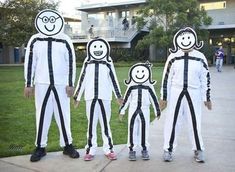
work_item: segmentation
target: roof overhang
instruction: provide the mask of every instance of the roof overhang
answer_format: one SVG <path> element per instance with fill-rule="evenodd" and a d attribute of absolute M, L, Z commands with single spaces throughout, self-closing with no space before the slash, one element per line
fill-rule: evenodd
<path fill-rule="evenodd" d="M 124 9 L 128 7 L 128 8 L 131 7 L 140 6 L 138 5 L 146 4 L 147 2 L 147 0 L 130 0 L 132 1 L 123 2 L 107 3 L 108 2 L 93 4 L 82 5 L 81 7 L 76 8 L 77 10 L 85 12 L 96 12 L 109 10 L 116 9 Z"/>
<path fill-rule="evenodd" d="M 229 24 L 227 25 L 214 25 L 204 26 L 201 28 L 209 30 L 224 29 L 235 29 L 235 24 Z"/>

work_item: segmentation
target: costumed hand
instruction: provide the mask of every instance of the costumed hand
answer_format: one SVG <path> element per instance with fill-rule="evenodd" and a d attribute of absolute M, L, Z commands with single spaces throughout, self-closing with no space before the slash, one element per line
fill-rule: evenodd
<path fill-rule="evenodd" d="M 119 114 L 119 121 L 122 122 L 123 120 L 123 115 Z"/>
<path fill-rule="evenodd" d="M 120 106 L 122 106 L 123 102 L 123 98 L 118 98 L 117 101 Z"/>
<path fill-rule="evenodd" d="M 66 92 L 68 97 L 72 97 L 74 93 L 74 87 L 68 86 L 66 86 Z"/>
<path fill-rule="evenodd" d="M 205 106 L 209 109 L 207 110 L 210 110 L 212 109 L 212 105 L 211 101 L 206 101 L 204 102 Z"/>
<path fill-rule="evenodd" d="M 74 108 L 77 108 L 79 106 L 80 102 L 81 101 L 78 101 L 74 100 Z"/>
<path fill-rule="evenodd" d="M 32 87 L 25 87 L 24 90 L 24 96 L 27 98 L 29 98 L 34 95 L 34 88 Z"/>
<path fill-rule="evenodd" d="M 165 109 L 167 106 L 167 101 L 163 100 L 160 100 L 159 104 L 160 106 L 161 111 Z"/>

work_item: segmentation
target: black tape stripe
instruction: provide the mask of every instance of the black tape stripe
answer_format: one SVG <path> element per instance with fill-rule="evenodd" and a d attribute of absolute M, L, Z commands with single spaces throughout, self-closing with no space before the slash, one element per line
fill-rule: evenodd
<path fill-rule="evenodd" d="M 43 129 L 44 127 L 43 128 L 44 120 L 45 112 L 48 99 L 50 95 L 51 89 L 51 87 L 49 86 L 45 95 L 41 109 L 39 123 L 39 127 L 38 125 L 39 129 L 38 127 L 37 139 L 36 144 L 37 142 L 37 147 L 41 147 L 41 141 Z"/>
<path fill-rule="evenodd" d="M 80 72 L 82 72 L 81 75 L 78 85 L 78 88 L 74 96 L 75 101 L 76 100 L 81 89 L 81 85 L 82 86 L 86 73 L 87 63 L 87 61 L 84 65 L 83 71 Z"/>
<path fill-rule="evenodd" d="M 197 150 L 201 150 L 201 147 L 198 135 L 197 125 L 197 121 L 196 118 L 193 104 L 190 96 L 188 92 L 189 91 L 185 92 L 186 99 L 187 99 L 191 114 L 192 120 L 193 129 L 194 133 L 195 142 L 196 144 Z"/>
<path fill-rule="evenodd" d="M 54 94 L 58 109 L 60 119 L 61 127 L 64 139 L 65 145 L 69 145 L 68 138 L 68 134 L 67 136 L 65 125 L 63 112 L 61 106 L 60 100 L 56 89 L 53 85 L 52 88 Z"/>
<path fill-rule="evenodd" d="M 172 152 L 173 148 L 173 145 L 175 137 L 175 129 L 178 116 L 181 103 L 182 99 L 184 95 L 184 94 L 183 90 L 180 94 L 178 99 L 177 102 L 175 110 L 173 122 L 172 127 L 171 136 L 170 138 L 168 151 L 171 152 Z"/>
<path fill-rule="evenodd" d="M 130 126 L 129 131 L 130 131 L 129 140 L 130 146 L 129 147 L 130 151 L 133 151 L 134 144 L 133 141 L 133 135 L 134 125 L 135 119 L 138 113 L 139 112 L 135 111 L 131 118 L 130 123 L 130 124 L 129 128 Z"/>
<path fill-rule="evenodd" d="M 154 105 L 157 112 L 157 116 L 160 116 L 160 110 L 158 101 L 156 96 L 153 91 L 150 87 L 148 87 L 148 91 L 149 91 L 151 97 L 152 97 L 154 103 L 153 107 Z"/>
<path fill-rule="evenodd" d="M 68 48 L 69 60 L 69 78 L 68 76 L 69 81 L 68 82 L 70 87 L 74 86 L 73 85 L 73 78 L 72 80 L 73 76 L 72 78 L 73 74 L 73 59 L 72 50 L 68 42 L 66 40 L 65 42 L 67 50 Z"/>
<path fill-rule="evenodd" d="M 141 141 L 141 145 L 143 149 L 144 150 L 148 149 L 146 147 L 146 139 L 145 141 L 146 135 L 146 123 L 142 110 L 140 110 L 139 113 L 141 121 L 142 126 L 141 130 L 142 132 Z"/>
<path fill-rule="evenodd" d="M 92 132 L 93 124 L 94 110 L 97 99 L 93 99 L 91 104 L 90 111 L 90 115 L 88 125 L 88 147 L 86 151 L 87 154 L 89 154 L 90 149 L 92 146 L 92 140 L 93 134 Z"/>
<path fill-rule="evenodd" d="M 119 98 L 123 97 L 121 95 L 121 93 L 118 87 L 118 83 L 116 82 L 115 77 L 110 64 L 106 63 L 108 64 L 106 64 L 110 71 L 109 73 L 111 78 L 112 83 L 115 91 L 116 96 Z"/>
<path fill-rule="evenodd" d="M 94 99 L 98 99 L 98 96 L 99 92 L 98 94 L 99 84 L 99 64 L 96 63 L 95 65 L 95 69 L 94 84 Z"/>
<path fill-rule="evenodd" d="M 104 127 L 104 131 L 106 136 L 108 139 L 109 149 L 112 150 L 113 148 L 112 140 L 111 139 L 108 128 L 108 122 L 107 121 L 105 109 L 103 103 L 101 99 L 98 99 L 98 101 L 100 105 L 102 115 Z"/>

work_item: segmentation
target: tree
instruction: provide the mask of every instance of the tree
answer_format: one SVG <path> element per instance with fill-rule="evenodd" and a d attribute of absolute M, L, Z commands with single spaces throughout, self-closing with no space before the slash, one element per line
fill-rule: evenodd
<path fill-rule="evenodd" d="M 40 1 L 36 0 L 6 0 L 6 1 L 2 3 L 0 1 L 0 13 L 1 17 L 0 22 L 0 43 L 4 44 L 5 45 L 14 46 L 16 47 L 21 46 L 26 43 L 32 35 L 32 34 L 36 33 L 36 31 L 34 25 L 34 20 L 36 16 L 39 11 L 48 8 L 52 9 L 56 9 L 59 3 L 54 3 L 53 1 L 49 2 Z"/>
<path fill-rule="evenodd" d="M 180 28 L 188 26 L 194 28 L 199 36 L 199 40 L 201 38 L 208 38 L 208 32 L 199 28 L 203 25 L 210 25 L 212 21 L 212 18 L 208 16 L 204 9 L 199 9 L 199 5 L 197 0 L 149 0 L 147 5 L 138 12 L 139 16 L 137 20 L 139 24 L 139 28 L 143 27 L 144 25 L 148 25 L 150 32 L 149 34 L 145 36 L 143 40 L 139 41 L 136 48 L 144 48 L 148 47 L 153 44 L 157 46 L 157 48 L 168 48 L 172 43 L 172 39 L 174 35 Z"/>

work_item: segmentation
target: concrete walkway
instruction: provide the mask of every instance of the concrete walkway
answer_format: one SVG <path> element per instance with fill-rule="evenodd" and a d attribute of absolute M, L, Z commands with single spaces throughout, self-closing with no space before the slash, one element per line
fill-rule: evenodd
<path fill-rule="evenodd" d="M 213 110 L 210 111 L 203 107 L 203 115 L 202 132 L 206 149 L 205 153 L 206 159 L 206 163 L 200 164 L 195 162 L 193 158 L 193 154 L 186 127 L 183 128 L 178 140 L 178 146 L 174 156 L 174 161 L 170 163 L 162 162 L 163 132 L 163 126 L 165 118 L 164 110 L 161 119 L 153 121 L 150 128 L 151 128 L 150 139 L 151 148 L 150 152 L 151 160 L 147 161 L 143 161 L 140 157 L 140 152 L 137 152 L 139 156 L 137 162 L 132 162 L 128 161 L 128 150 L 125 145 L 119 145 L 115 146 L 115 149 L 118 154 L 118 160 L 114 161 L 110 161 L 104 156 L 101 148 L 100 147 L 94 160 L 90 162 L 84 162 L 82 158 L 76 159 L 71 159 L 59 152 L 48 153 L 42 160 L 36 163 L 32 163 L 29 161 L 30 155 L 2 158 L 0 160 L 0 172 L 30 172 L 34 171 L 53 172 L 51 171 L 62 172 L 78 171 L 85 172 L 151 172 L 155 171 L 162 172 L 211 172 L 231 172 L 235 171 L 235 100 L 235 69 L 231 66 L 225 66 L 222 73 L 217 73 L 214 67 L 210 68 L 211 74 L 212 96 Z M 82 157 L 84 156 L 84 149 L 79 150 Z"/>

